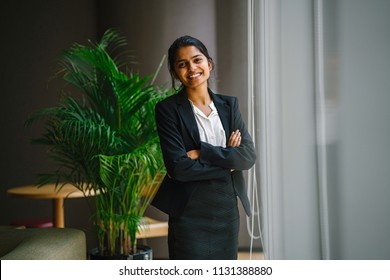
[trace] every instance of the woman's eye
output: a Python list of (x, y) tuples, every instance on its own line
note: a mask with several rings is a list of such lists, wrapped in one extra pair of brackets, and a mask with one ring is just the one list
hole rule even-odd
[(177, 66), (179, 68), (184, 68), (186, 64), (183, 62), (182, 63), (178, 63)]

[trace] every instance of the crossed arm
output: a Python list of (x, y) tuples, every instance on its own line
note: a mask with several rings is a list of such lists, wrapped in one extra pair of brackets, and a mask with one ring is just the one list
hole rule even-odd
[[(240, 146), (241, 142), (241, 134), (239, 130), (237, 128), (237, 130), (232, 132), (230, 136), (228, 141), (227, 146), (232, 147), (236, 147)], [(198, 160), (200, 157), (200, 150), (191, 150), (187, 152), (188, 157), (189, 157), (193, 160)]]

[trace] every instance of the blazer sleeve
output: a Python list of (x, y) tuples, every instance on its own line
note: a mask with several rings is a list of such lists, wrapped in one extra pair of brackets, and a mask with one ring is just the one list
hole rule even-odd
[(172, 179), (184, 182), (226, 178), (230, 174), (230, 170), (217, 165), (197, 160), (195, 161), (188, 157), (187, 150), (195, 149), (196, 147), (188, 147), (195, 144), (190, 144), (188, 133), (184, 131), (180, 123), (180, 118), (175, 108), (172, 103), (166, 103), (158, 103), (155, 107), (157, 128), (159, 135), (164, 161), (168, 175)]
[(256, 160), (256, 156), (253, 141), (245, 125), (240, 112), (237, 98), (233, 98), (232, 107), (232, 114), (231, 131), (234, 131), (238, 128), (241, 133), (241, 144), (237, 147), (226, 147), (214, 146), (204, 142), (201, 142), (201, 153), (200, 161), (206, 164), (213, 164), (226, 169), (243, 170), (248, 170), (253, 166)]

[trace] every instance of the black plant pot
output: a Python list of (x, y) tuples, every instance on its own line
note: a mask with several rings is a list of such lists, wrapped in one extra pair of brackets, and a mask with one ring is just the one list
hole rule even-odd
[(137, 245), (137, 251), (135, 254), (131, 254), (127, 256), (125, 255), (116, 255), (100, 254), (98, 248), (95, 248), (90, 251), (89, 255), (89, 259), (92, 260), (152, 260), (153, 258), (153, 253), (152, 248), (149, 247), (144, 245)]

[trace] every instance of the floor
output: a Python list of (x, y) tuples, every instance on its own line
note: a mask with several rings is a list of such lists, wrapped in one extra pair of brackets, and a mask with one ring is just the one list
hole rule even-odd
[(262, 252), (252, 252), (252, 256), (249, 252), (239, 252), (238, 255), (238, 260), (264, 260), (264, 256)]
[[(264, 254), (261, 252), (252, 252), (252, 256), (249, 252), (244, 252), (240, 251), (238, 254), (238, 260), (264, 260)], [(153, 258), (157, 260), (163, 260), (158, 258), (157, 258)]]

